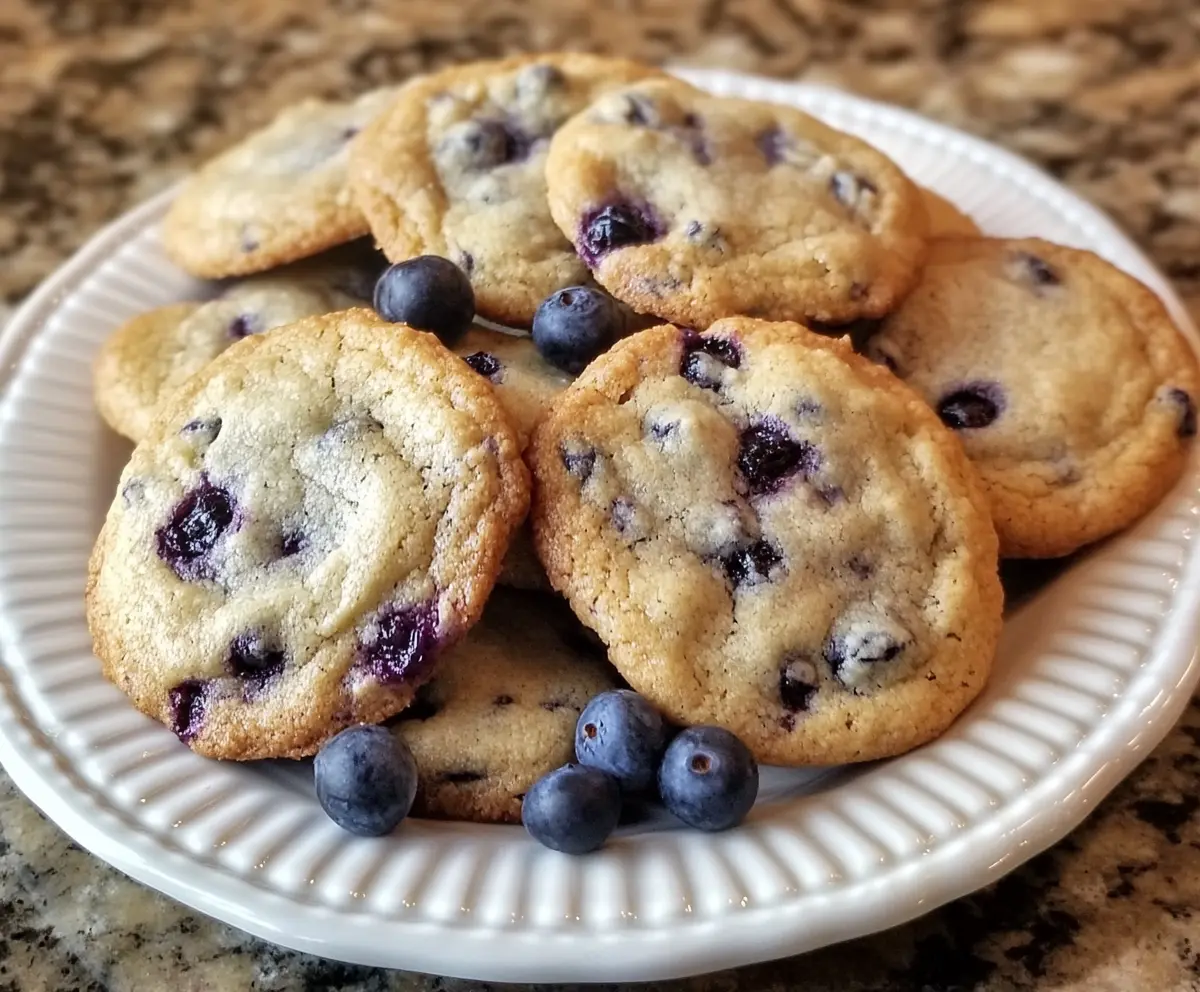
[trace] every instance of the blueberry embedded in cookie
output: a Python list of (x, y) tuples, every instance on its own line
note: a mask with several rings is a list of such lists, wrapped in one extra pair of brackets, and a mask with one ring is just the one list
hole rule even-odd
[(528, 505), (528, 478), (516, 436), (488, 384), (432, 337), (358, 309), (303, 320), (273, 333), (244, 338), (192, 378), (171, 398), (131, 457), (92, 556), (87, 595), (88, 623), (105, 672), (143, 712), (164, 722), (199, 754), (236, 759), (305, 755), (346, 725), (382, 720), (405, 707), (434, 672), (440, 655), (464, 635), (481, 613), (509, 542)]
[(916, 282), (929, 221), (919, 191), (890, 160), (861, 140), (835, 130), (792, 108), (708, 95), (678, 80), (654, 79), (608, 93), (561, 128), (553, 139), (545, 168), (551, 215), (603, 286), (634, 309), (690, 326), (704, 327), (716, 319), (744, 314), (773, 319), (840, 323), (886, 314)]
[(534, 536), (551, 582), (608, 647), (611, 660), (628, 682), (677, 723), (721, 725), (737, 734), (760, 761), (779, 764), (825, 764), (885, 757), (914, 747), (940, 734), (984, 686), (1002, 621), (996, 538), (975, 474), (952, 433), (913, 391), (851, 351), (847, 342), (820, 337), (799, 326), (739, 318), (719, 321), (703, 333), (666, 325), (626, 338), (590, 365), (538, 425), (528, 455), (535, 475)]
[(445, 656), (432, 680), (422, 688), (418, 702), (391, 720), (392, 731), (408, 745), (418, 763), (419, 779), (415, 811), (419, 815), (486, 822), (520, 822), (522, 797), (540, 777), (573, 758), (575, 723), (591, 697), (614, 686), (616, 675), (596, 651), (582, 651), (572, 644), (565, 626), (577, 623), (562, 606), (545, 595), (496, 589), (482, 617), (463, 642)]
[(163, 221), (162, 240), (168, 255), (188, 272), (203, 278), (221, 278), (258, 272), (313, 255), (368, 233), (367, 222), (350, 197), (346, 176), (349, 146), (361, 130), (390, 105), (403, 87), (373, 90), (345, 103), (310, 99), (284, 109), (270, 124), (202, 166), (185, 184)]
[(146, 434), (160, 405), (193, 374), (241, 339), (307, 317), (363, 305), (369, 301), (372, 286), (383, 265), (382, 257), (361, 242), (324, 253), (320, 256), (233, 283), (208, 302), (169, 305), (138, 316), (123, 324), (104, 342), (94, 365), (93, 384), (96, 406), (112, 429), (136, 442)]
[(540, 302), (557, 289), (587, 281), (587, 269), (552, 221), (546, 202), (545, 163), (549, 140), (560, 125), (608, 89), (662, 73), (637, 63), (579, 53), (557, 53), (457, 66), (427, 77), (409, 86), (388, 112), (364, 132), (351, 154), (350, 180), (353, 193), (383, 251), (395, 262), (429, 253), (451, 259), (471, 278), (479, 315), (511, 326), (528, 327)]
[(934, 240), (927, 267), (916, 289), (864, 344), (865, 353), (913, 386), (957, 434), (982, 479), (1005, 557), (1056, 557), (1127, 527), (1156, 504), (1180, 476), (1195, 423), (1194, 401), (1200, 382), (1193, 353), (1152, 291), (1093, 254), (1036, 240), (965, 238)]

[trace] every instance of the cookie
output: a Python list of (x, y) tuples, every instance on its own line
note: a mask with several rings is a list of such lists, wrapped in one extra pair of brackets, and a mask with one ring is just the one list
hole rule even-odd
[(550, 213), (605, 289), (637, 310), (697, 328), (734, 315), (834, 323), (881, 316), (894, 307), (915, 282), (923, 256), (928, 221), (917, 189), (891, 161), (867, 144), (789, 107), (707, 95), (677, 80), (653, 80), (607, 94), (557, 132), (546, 165)]
[(536, 429), (529, 456), (535, 477), (534, 534), (547, 574), (583, 623), (596, 631), (621, 675), (678, 723), (722, 725), (741, 737), (761, 762), (790, 765), (839, 763), (886, 757), (917, 746), (941, 733), (985, 685), (1001, 625), (1002, 593), (997, 574), (997, 541), (978, 482), (957, 441), (919, 397), (890, 374), (853, 353), (847, 340), (824, 338), (799, 326), (742, 319), (720, 320), (704, 333), (664, 325), (628, 338), (591, 364)]
[(359, 131), (390, 105), (400, 89), (385, 88), (365, 93), (349, 103), (309, 99), (283, 110), (270, 124), (212, 160), (187, 180), (163, 220), (162, 241), (167, 254), (186, 271), (206, 279), (251, 274), (307, 257), (368, 233), (367, 223), (350, 196), (346, 176), (349, 144)]
[(560, 125), (609, 88), (660, 73), (636, 63), (577, 53), (520, 57), (453, 67), (414, 83), (358, 140), (351, 154), (350, 179), (353, 193), (384, 253), (395, 262), (426, 253), (452, 258), (470, 277), (480, 315), (510, 326), (528, 327), (539, 303), (557, 289), (587, 281), (587, 269), (555, 226), (547, 208), (544, 169), (549, 139)]
[(1197, 368), (1194, 356), (1154, 293), (1095, 255), (1038, 240), (950, 239), (936, 242), (918, 288), (865, 345), (865, 351), (914, 387), (955, 431), (982, 479), (1005, 557), (1051, 557), (1063, 555), (1126, 527), (1152, 508), (1180, 476), (1196, 423)]
[(320, 257), (235, 283), (209, 302), (171, 305), (134, 318), (116, 330), (103, 344), (95, 362), (93, 379), (95, 403), (103, 418), (116, 431), (136, 442), (145, 435), (161, 402), (189, 378), (239, 339), (305, 318), (369, 303), (374, 278), (381, 265), (371, 253), (355, 250), (335, 250)]
[(982, 233), (978, 225), (952, 202), (927, 187), (918, 187), (929, 219), (929, 234), (930, 238), (958, 236), (977, 236)]
[(357, 309), (312, 318), (239, 342), (190, 379), (168, 402), (127, 464), (90, 562), (87, 601), (88, 624), (105, 673), (142, 711), (166, 724), (199, 754), (236, 759), (305, 756), (346, 725), (383, 720), (404, 708), (432, 673), (439, 655), (462, 637), (482, 612), (510, 537), (528, 508), (528, 477), (516, 438), (490, 388), (434, 338)]
[(593, 647), (566, 626), (578, 624), (563, 606), (549, 601), (549, 597), (497, 590), (489, 601), (483, 617), (466, 639), (443, 659), (434, 678), (422, 688), (414, 704), (394, 718), (393, 731), (410, 747), (418, 766), (419, 783), (413, 811), (415, 815), (483, 822), (520, 822), (522, 796), (534, 782), (553, 769), (574, 760), (574, 733), (579, 713), (594, 695), (616, 686), (615, 674)]
[(175, 339), (181, 327), (204, 305), (198, 302), (184, 302), (163, 306), (135, 316), (124, 323), (105, 340), (93, 365), (93, 389), (95, 405), (103, 420), (116, 432), (134, 440), (142, 437), (148, 428), (162, 392), (161, 383), (169, 376), (169, 363), (159, 343)]
[(524, 449), (537, 422), (558, 395), (573, 381), (573, 377), (549, 364), (543, 359), (529, 336), (508, 334), (481, 328), (472, 328), (453, 349), (478, 373), (491, 382)]

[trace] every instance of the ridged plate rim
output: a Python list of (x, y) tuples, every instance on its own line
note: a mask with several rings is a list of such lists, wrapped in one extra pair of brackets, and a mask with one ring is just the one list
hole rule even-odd
[[(344, 840), (320, 867), (343, 866), (343, 879), (387, 872), (406, 851), (436, 851), (439, 861), (419, 867), (416, 905), (381, 914), (353, 901), (298, 897), (221, 863), (222, 851), (203, 856), (122, 809), (103, 783), (88, 780), (69, 750), (67, 732), (46, 733), (54, 703), (20, 661), (31, 648), (22, 626), (42, 605), (36, 582), (17, 589), (9, 574), (10, 559), (0, 557), (0, 760), (20, 789), (77, 842), (127, 874), (211, 916), (291, 948), (355, 962), (493, 981), (631, 981), (675, 977), (784, 956), (898, 924), (994, 880), (1064, 836), (1164, 737), (1183, 709), (1200, 674), (1195, 655), (1200, 573), (1194, 538), (1200, 458), (1192, 456), (1184, 481), (1153, 516), (1060, 581), (1061, 592), (1104, 602), (1109, 591), (1142, 605), (1087, 620), (1078, 639), (1095, 655), (1037, 658), (1038, 684), (1054, 685), (1055, 672), (1130, 673), (1112, 702), (1086, 721), (1087, 698), (1108, 699), (1105, 690), (1047, 689), (1059, 707), (1037, 731), (1028, 728), (1030, 679), (1016, 679), (1013, 691), (1000, 698), (1008, 736), (991, 743), (991, 760), (1029, 771), (1008, 799), (951, 827), (951, 835), (870, 869), (870, 857), (922, 825), (922, 814), (877, 803), (880, 790), (904, 790), (930, 817), (978, 802), (978, 782), (922, 792), (909, 779), (948, 747), (988, 749), (970, 734), (995, 730), (973, 709), (942, 743), (862, 772), (834, 790), (769, 806), (741, 831), (719, 836), (657, 831), (623, 838), (607, 855), (574, 860), (536, 849), (514, 828), (417, 825), (388, 842), (386, 859), (369, 842)], [(680, 74), (718, 92), (796, 104), (850, 128), (932, 150), (943, 167), (982, 171), (1054, 213), (1077, 234), (1074, 242), (1099, 251), (1152, 285), (1194, 342), (1197, 336), (1181, 303), (1147, 258), (1101, 214), (1028, 163), (994, 146), (901, 110), (819, 87), (782, 83), (727, 73), (691, 70)], [(42, 333), (61, 309), (124, 251), (147, 237), (169, 202), (169, 190), (109, 225), (33, 294), (0, 335), (0, 464), (16, 450), (4, 425), (22, 409), (19, 385)], [(656, 922), (641, 912), (597, 924), (595, 906), (641, 905), (629, 893), (660, 881), (679, 885), (686, 902)], [(476, 918), (506, 898), (505, 881), (523, 891), (526, 905), (575, 908), (578, 918), (481, 925)], [(802, 881), (813, 868), (790, 844), (822, 839), (853, 804), (859, 835), (835, 835), (827, 884)], [(1096, 633), (1125, 622), (1145, 629), (1150, 648), (1129, 661), (1094, 660), (1121, 649), (1123, 632), (1110, 645)], [(776, 884), (775, 870), (794, 874), (797, 892), (758, 906), (750, 889)], [(9, 512), (26, 498), (16, 476), (0, 483), (0, 538)], [(950, 185), (949, 173), (921, 177), (934, 188)], [(1041, 766), (1032, 754), (1045, 746), (1052, 757)], [(1083, 728), (1081, 739), (1067, 745), (1073, 724)], [(177, 764), (201, 760), (184, 751)]]

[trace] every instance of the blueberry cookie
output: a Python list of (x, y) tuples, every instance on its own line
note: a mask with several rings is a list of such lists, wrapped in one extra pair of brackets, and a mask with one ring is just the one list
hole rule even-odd
[(953, 203), (927, 187), (918, 187), (929, 221), (929, 237), (979, 236), (982, 232), (974, 220)]
[(475, 371), (491, 383), (521, 443), (525, 448), (537, 422), (554, 400), (573, 380), (572, 376), (550, 365), (540, 356), (531, 338), (473, 327), (454, 349)]
[(664, 325), (628, 338), (590, 365), (536, 429), (530, 456), (535, 477), (534, 534), (550, 580), (608, 647), (610, 660), (630, 684), (681, 724), (719, 724), (739, 735), (763, 763), (825, 764), (878, 758), (903, 752), (940, 734), (981, 689), (988, 675), (1001, 625), (1002, 593), (997, 574), (997, 541), (981, 491), (960, 445), (917, 395), (885, 371), (853, 353), (847, 341), (818, 336), (799, 326), (739, 318), (719, 321), (703, 333)]
[(200, 754), (237, 759), (306, 755), (343, 726), (386, 719), (403, 708), (432, 673), (439, 654), (461, 638), (481, 613), (513, 531), (528, 509), (528, 479), (517, 440), (489, 387), (435, 339), (359, 309), (304, 320), (271, 333), (245, 338), (193, 377), (168, 401), (126, 466), (90, 563), (86, 610), (94, 645), (105, 672), (143, 712), (160, 720)]
[(707, 95), (677, 80), (652, 80), (606, 95), (559, 130), (552, 142), (546, 168), (551, 214), (605, 289), (637, 310), (696, 327), (735, 315), (835, 323), (881, 316), (895, 306), (917, 279), (928, 222), (919, 191), (892, 162), (866, 143), (837, 131), (793, 108)]
[(981, 477), (1005, 557), (1050, 557), (1062, 555), (1126, 527), (1154, 506), (1179, 477), (1196, 424), (1197, 366), (1191, 350), (1153, 292), (1095, 255), (1038, 240), (955, 239), (936, 242), (918, 288), (865, 345), (866, 354), (890, 368), (920, 393), (957, 434)]
[(546, 202), (544, 169), (549, 139), (558, 127), (607, 89), (658, 73), (647, 67), (625, 61), (576, 53), (522, 57), (455, 67), (416, 82), (357, 141), (351, 157), (351, 188), (379, 244), (393, 262), (428, 253), (452, 258), (471, 278), (480, 315), (511, 326), (528, 326), (539, 303), (556, 289), (586, 281), (587, 270), (551, 219)]
[(482, 620), (441, 663), (434, 678), (422, 688), (414, 704), (394, 718), (393, 731), (406, 742), (416, 759), (420, 780), (414, 810), (416, 815), (486, 822), (519, 822), (523, 795), (539, 777), (574, 759), (574, 732), (579, 713), (593, 696), (615, 686), (615, 675), (594, 647), (569, 628), (578, 624), (565, 608), (543, 596), (497, 590), (489, 601)]
[[(553, 367), (542, 358), (529, 337), (512, 335), (473, 327), (454, 349), (478, 373), (492, 383), (500, 402), (524, 449), (537, 422), (553, 401), (573, 380), (572, 376)], [(547, 590), (549, 586), (533, 545), (528, 528), (523, 527), (516, 534), (505, 558), (498, 582), (515, 588), (529, 590)]]
[(371, 286), (380, 266), (365, 252), (336, 250), (321, 257), (235, 283), (209, 302), (169, 305), (131, 319), (108, 338), (100, 350), (93, 370), (94, 398), (101, 415), (115, 431), (137, 442), (148, 432), (156, 410), (180, 385), (239, 339), (308, 317), (362, 305), (370, 299)]
[(309, 99), (284, 110), (267, 126), (206, 164), (187, 181), (163, 221), (162, 238), (166, 253), (186, 271), (204, 278), (218, 278), (257, 272), (306, 257), (366, 234), (369, 228), (347, 187), (348, 148), (353, 138), (391, 103), (399, 89), (384, 87), (345, 103)]

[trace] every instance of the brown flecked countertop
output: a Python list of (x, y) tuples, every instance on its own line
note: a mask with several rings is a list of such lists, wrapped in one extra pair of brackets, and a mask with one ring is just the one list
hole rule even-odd
[[(1028, 156), (1107, 211), (1167, 271), (1200, 321), (1200, 5), (1192, 0), (862, 0), (852, 3), (829, 0), (239, 0), (0, 0), (0, 318), (95, 230), (303, 94), (344, 95), (449, 62), (526, 50), (570, 48), (610, 51), (658, 62), (724, 67), (826, 83), (913, 108)], [(1075, 834), (998, 884), (905, 927), (799, 958), (650, 988), (664, 992), (738, 992), (762, 989), (834, 992), (1198, 992), (1200, 982), (1200, 708), (1194, 700), (1182, 722), (1153, 756)], [(25, 801), (0, 771), (0, 992), (227, 989), (284, 992), (480, 989), (479, 984), (345, 966), (281, 950), (202, 917), (130, 881), (72, 844)]]

